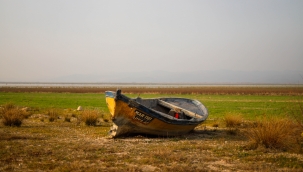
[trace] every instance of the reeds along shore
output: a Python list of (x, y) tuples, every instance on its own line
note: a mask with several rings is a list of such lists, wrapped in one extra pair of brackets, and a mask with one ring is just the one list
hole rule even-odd
[[(273, 86), (267, 87), (262, 87), (252, 86), (254, 87), (246, 86), (203, 86), (201, 87), (159, 87), (155, 88), (147, 87), (129, 87), (121, 88), (124, 93), (133, 93), (138, 94), (142, 93), (167, 94), (218, 94), (222, 95), (226, 94), (253, 95), (303, 95), (303, 86), (293, 87), (278, 87)], [(106, 91), (111, 90), (113, 91), (117, 89), (117, 87), (58, 87), (0, 87), (0, 92), (43, 92), (66, 93), (103, 93)]]

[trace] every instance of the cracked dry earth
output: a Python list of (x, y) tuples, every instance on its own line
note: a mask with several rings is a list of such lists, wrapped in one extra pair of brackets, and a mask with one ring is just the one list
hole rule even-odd
[(35, 119), (27, 119), (21, 127), (6, 127), (0, 124), (0, 171), (301, 171), (303, 169), (299, 167), (286, 165), (289, 163), (294, 163), (303, 164), (303, 158), (302, 154), (295, 154), (278, 151), (258, 150), (248, 150), (244, 147), (249, 143), (240, 133), (233, 135), (228, 134), (224, 129), (214, 129), (209, 127), (203, 126), (198, 127), (194, 132), (184, 136), (166, 138), (138, 136), (134, 136), (115, 139), (107, 138), (106, 135), (109, 129), (110, 123), (105, 123), (95, 127), (91, 127), (60, 121), (52, 122), (45, 122)]

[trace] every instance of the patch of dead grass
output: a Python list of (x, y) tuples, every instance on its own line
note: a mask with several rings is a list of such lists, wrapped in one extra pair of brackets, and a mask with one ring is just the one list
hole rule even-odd
[(23, 119), (27, 118), (30, 115), (26, 111), (21, 109), (18, 107), (17, 107), (12, 103), (7, 103), (1, 108), (0, 113), (0, 114), (2, 118), (2, 123), (6, 126), (17, 126), (17, 127), (21, 126)]
[(242, 124), (243, 120), (243, 116), (240, 114), (234, 114), (228, 113), (230, 114), (226, 114), (224, 117), (224, 119), (226, 126), (227, 127), (238, 127)]
[(84, 111), (83, 112), (81, 118), (84, 123), (89, 126), (96, 126), (98, 121), (98, 116), (99, 118), (100, 114), (97, 110), (86, 110)]
[(47, 115), (49, 119), (49, 122), (53, 122), (58, 119), (59, 115), (59, 110), (55, 109), (51, 109), (47, 111)]
[(293, 149), (297, 149), (301, 146), (297, 143), (300, 139), (300, 129), (301, 127), (297, 123), (292, 120), (285, 118), (279, 118), (269, 117), (271, 118), (266, 118), (260, 119), (250, 128), (247, 129), (246, 134), (250, 141), (250, 146), (253, 148), (257, 148), (260, 146), (264, 146), (265, 148), (276, 149), (286, 150)]

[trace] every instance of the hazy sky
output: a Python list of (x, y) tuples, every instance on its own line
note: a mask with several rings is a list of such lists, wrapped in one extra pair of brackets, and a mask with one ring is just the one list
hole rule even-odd
[(38, 81), (53, 78), (72, 75), (96, 75), (109, 74), (113, 72), (140, 73), (157, 71), (174, 72), (215, 71), (219, 70), (246, 71), (303, 71), (303, 0), (185, 0), (181, 1), (175, 0), (110, 0), (106, 1), (44, 0), (0, 0), (0, 81)]

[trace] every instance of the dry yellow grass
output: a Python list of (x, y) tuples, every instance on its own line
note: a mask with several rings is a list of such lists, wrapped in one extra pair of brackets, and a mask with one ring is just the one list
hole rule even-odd
[(49, 120), (50, 122), (54, 122), (56, 119), (57, 121), (57, 119), (59, 115), (59, 111), (55, 109), (51, 109), (47, 111), (47, 116), (48, 114)]
[(3, 119), (2, 118), (2, 123), (6, 126), (17, 126), (17, 127), (21, 126), (23, 119), (27, 117), (27, 113), (21, 109), (17, 107), (13, 104), (11, 103), (7, 103), (2, 107), (0, 111), (0, 115), (1, 115)]
[(243, 118), (241, 114), (229, 114), (231, 113), (228, 114), (224, 116), (224, 120), (226, 125), (226, 127), (237, 127), (241, 125), (243, 121)]
[(90, 126), (94, 126), (96, 125), (98, 121), (98, 117), (100, 116), (98, 111), (94, 110), (87, 110), (83, 111), (83, 112), (81, 116), (82, 121), (87, 125)]
[(264, 118), (260, 120), (260, 119), (250, 128), (247, 129), (246, 136), (249, 138), (252, 148), (256, 148), (260, 146), (265, 146), (263, 147), (268, 148), (286, 150), (293, 149), (291, 150), (298, 149), (302, 149), (302, 145), (298, 144), (298, 142), (301, 138), (300, 139), (300, 134), (302, 131), (302, 127), (296, 122), (287, 118), (277, 118), (271, 117), (269, 118)]
[(7, 111), (4, 114), (3, 112), (2, 119), (3, 117), (2, 121), (4, 125), (9, 126), (17, 126), (17, 127), (21, 126), (22, 122), (24, 118), (24, 115), (23, 115), (21, 110), (16, 108), (17, 109), (11, 109)]
[(224, 128), (219, 128), (215, 131), (210, 127), (201, 125), (192, 133), (183, 136), (167, 138), (166, 137), (154, 138), (142, 136), (137, 136), (114, 139), (108, 139), (106, 136), (111, 123), (103, 123), (96, 127), (88, 127), (85, 125), (77, 124), (77, 121), (65, 122), (62, 117), (53, 122), (43, 122), (39, 120), (39, 115), (34, 115), (24, 121), (24, 127), (6, 127), (0, 124), (0, 171), (223, 171), (283, 171), (295, 170), (299, 171), (303, 169), (303, 154), (292, 154), (284, 151), (268, 150), (263, 152), (244, 149), (248, 142), (243, 135), (227, 135)]

